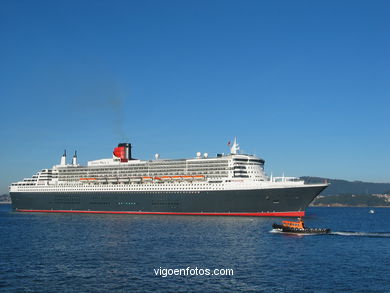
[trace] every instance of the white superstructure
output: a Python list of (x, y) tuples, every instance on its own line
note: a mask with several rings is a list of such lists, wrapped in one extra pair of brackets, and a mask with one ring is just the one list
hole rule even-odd
[(267, 177), (264, 171), (264, 160), (252, 155), (240, 154), (238, 142), (235, 138), (230, 150), (230, 154), (225, 155), (219, 154), (215, 157), (210, 157), (206, 154), (197, 153), (196, 158), (186, 159), (161, 159), (157, 153), (154, 160), (139, 160), (131, 158), (131, 145), (130, 151), (121, 145), (115, 148), (113, 158), (89, 161), (86, 167), (77, 164), (77, 154), (73, 155), (72, 164), (66, 164), (66, 152), (62, 155), (60, 164), (54, 166), (50, 169), (44, 169), (31, 177), (15, 183), (10, 186), (10, 192), (37, 192), (41, 193), (48, 192), (91, 192), (102, 191), (119, 192), (138, 191), (185, 192), (193, 192), (209, 190), (231, 190), (254, 189), (284, 188), (302, 186), (304, 182), (294, 177)]

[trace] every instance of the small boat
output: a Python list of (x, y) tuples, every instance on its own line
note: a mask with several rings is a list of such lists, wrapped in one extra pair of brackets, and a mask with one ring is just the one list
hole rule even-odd
[(302, 218), (298, 218), (298, 222), (290, 221), (282, 221), (282, 225), (274, 223), (272, 228), (281, 232), (289, 233), (308, 234), (326, 234), (330, 233), (330, 229), (324, 228), (309, 228), (305, 227), (304, 220), (303, 222)]
[(376, 212), (372, 209), (370, 209), (369, 212), (370, 214), (374, 214)]

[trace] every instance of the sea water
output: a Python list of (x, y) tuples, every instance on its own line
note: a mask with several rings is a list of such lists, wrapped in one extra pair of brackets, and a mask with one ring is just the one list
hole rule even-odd
[[(33, 213), (12, 213), (10, 205), (0, 205), (0, 291), (11, 292), (105, 292), (109, 291), (130, 292), (285, 292), (390, 292), (390, 209), (376, 207), (373, 213), (369, 213), (370, 208), (308, 208), (305, 226), (331, 229), (332, 233), (328, 235), (314, 235), (303, 236), (272, 233), (272, 223), (279, 222), (284, 218), (200, 216), (77, 214)], [(215, 270), (224, 274), (214, 274)]]

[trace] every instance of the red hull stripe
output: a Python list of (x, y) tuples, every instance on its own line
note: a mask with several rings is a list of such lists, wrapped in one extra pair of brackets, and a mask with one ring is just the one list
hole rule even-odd
[(215, 216), (256, 216), (289, 217), (301, 217), (305, 216), (305, 211), (285, 212), (265, 212), (243, 213), (203, 213), (195, 212), (197, 213), (181, 212), (149, 212), (127, 211), (102, 211), (68, 210), (38, 210), (20, 209), (16, 209), (16, 211), (21, 212), (42, 212), (65, 213), (76, 213), (99, 214), (137, 214), (160, 215), (192, 215)]

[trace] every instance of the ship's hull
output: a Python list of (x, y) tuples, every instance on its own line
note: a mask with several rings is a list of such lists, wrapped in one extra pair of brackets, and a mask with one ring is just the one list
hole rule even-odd
[(245, 190), (204, 191), (182, 192), (178, 191), (156, 192), (75, 192), (71, 193), (47, 192), (40, 193), (32, 192), (11, 192), (12, 207), (15, 211), (34, 212), (63, 212), (98, 213), (158, 214), (199, 215), (271, 216), (303, 216), (306, 208), (310, 203), (327, 185), (305, 185), (301, 187)]

